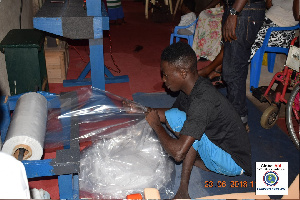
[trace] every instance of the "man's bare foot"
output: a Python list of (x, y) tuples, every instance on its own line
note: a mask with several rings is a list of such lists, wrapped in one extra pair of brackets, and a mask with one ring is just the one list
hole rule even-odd
[(179, 188), (176, 194), (173, 198), (174, 199), (191, 199), (188, 193), (188, 191), (183, 191), (180, 189)]
[(212, 78), (219, 77), (221, 75), (221, 71), (219, 71), (213, 70), (208, 76), (209, 79), (214, 79)]

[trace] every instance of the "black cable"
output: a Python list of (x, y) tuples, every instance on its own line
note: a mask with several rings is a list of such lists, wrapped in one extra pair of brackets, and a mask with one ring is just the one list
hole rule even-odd
[(22, 14), (23, 0), (21, 0), (20, 13), (19, 19), (20, 25), (20, 30), (21, 28), (21, 22)]
[(120, 73), (121, 71), (119, 67), (115, 62), (114, 57), (113, 59), (112, 48), (112, 42), (110, 32), (108, 29), (109, 36), (110, 48), (110, 55), (114, 65), (115, 66), (117, 70), (113, 69), (110, 67), (106, 66), (107, 68), (108, 69), (109, 69), (117, 73)]

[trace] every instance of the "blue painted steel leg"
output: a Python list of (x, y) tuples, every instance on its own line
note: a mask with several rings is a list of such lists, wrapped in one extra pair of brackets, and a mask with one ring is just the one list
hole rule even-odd
[(77, 175), (73, 175), (73, 199), (79, 199), (79, 176)]
[[(72, 175), (70, 174), (66, 175), (62, 175), (58, 176), (58, 183), (60, 194), (60, 199), (73, 199), (73, 184)], [(62, 191), (64, 192), (61, 192)]]
[(60, 194), (60, 199), (79, 199), (79, 180), (78, 175), (75, 175), (70, 174), (66, 175), (62, 175), (58, 176), (58, 182)]
[(92, 87), (98, 88), (104, 90), (105, 90), (105, 82), (104, 67), (104, 63), (103, 44), (103, 39), (90, 39), (89, 41), (90, 51), (90, 55), (91, 71)]
[(4, 143), (6, 135), (6, 133), (8, 129), (10, 122), (10, 112), (9, 103), (5, 101), (7, 101), (7, 97), (5, 96), (0, 96), (0, 109), (2, 112), (2, 119), (0, 121), (0, 129), (2, 145)]
[[(73, 80), (64, 80), (63, 82), (63, 86), (66, 87), (78, 86), (93, 85), (92, 82), (93, 81), (89, 78), (85, 78), (87, 74), (91, 71), (91, 63), (89, 62), (81, 73), (79, 77), (77, 79)], [(114, 83), (118, 83), (129, 82), (129, 77), (126, 75), (118, 76), (114, 76), (104, 65), (104, 71), (105, 77), (104, 75), (105, 84)], [(102, 83), (98, 83), (96, 85), (100, 84)], [(97, 82), (97, 78), (95, 81)], [(104, 88), (106, 87), (104, 86), (103, 86)], [(100, 89), (102, 89), (101, 87)]]
[(80, 81), (84, 80), (87, 75), (91, 69), (91, 65), (89, 61), (88, 63), (84, 69), (81, 73), (77, 80), (81, 80)]

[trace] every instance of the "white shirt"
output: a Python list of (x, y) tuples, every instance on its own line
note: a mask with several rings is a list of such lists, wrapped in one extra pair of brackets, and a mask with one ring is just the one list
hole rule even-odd
[(266, 13), (266, 17), (267, 17), (280, 27), (288, 27), (297, 25), (300, 22), (295, 21), (293, 14), (293, 9), (292, 11), (293, 4), (293, 0), (272, 0), (272, 4), (273, 4), (269, 10), (268, 9)]

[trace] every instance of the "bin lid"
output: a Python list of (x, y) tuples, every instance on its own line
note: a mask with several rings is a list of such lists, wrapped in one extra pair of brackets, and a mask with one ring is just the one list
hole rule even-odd
[(40, 48), (42, 45), (44, 41), (44, 35), (42, 31), (35, 29), (14, 29), (10, 30), (1, 42), (0, 45), (0, 49), (3, 48)]

